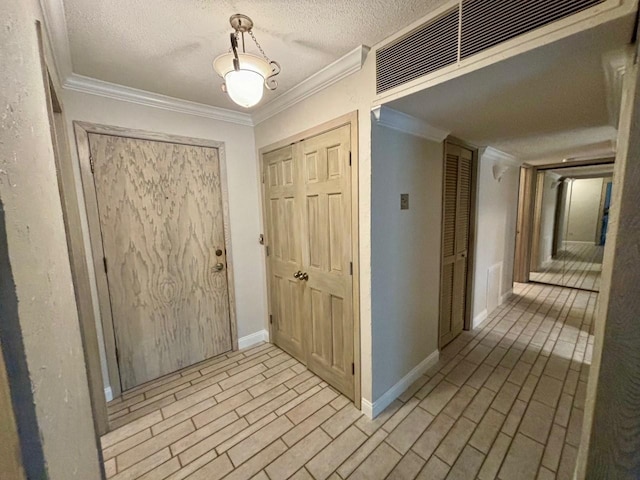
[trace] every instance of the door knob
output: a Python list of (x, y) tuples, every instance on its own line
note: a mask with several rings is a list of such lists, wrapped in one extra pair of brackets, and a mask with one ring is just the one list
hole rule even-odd
[(224, 264), (222, 263), (218, 263), (213, 267), (215, 271), (219, 272), (223, 270), (224, 268)]
[(301, 278), (302, 274), (302, 272), (300, 271), (298, 271), (293, 274), (294, 278), (299, 279)]
[(309, 277), (307, 273), (306, 272), (302, 273), (299, 277), (301, 279), (307, 281)]

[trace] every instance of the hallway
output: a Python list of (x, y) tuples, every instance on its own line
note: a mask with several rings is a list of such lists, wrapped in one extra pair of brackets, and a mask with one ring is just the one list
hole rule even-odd
[(559, 251), (556, 257), (547, 262), (539, 272), (531, 271), (530, 276), (531, 281), (554, 285), (560, 285), (568, 287), (589, 290), (599, 291), (603, 257), (604, 246), (567, 242), (565, 248)]
[(585, 392), (593, 340), (593, 317), (597, 294), (534, 284), (517, 284), (513, 296), (474, 331), (465, 332), (442, 351), (440, 361), (374, 421), (367, 420), (350, 402), (272, 344), (264, 344), (239, 352), (233, 352), (135, 389), (109, 404), (111, 426), (119, 427), (101, 438), (108, 478), (158, 480), (238, 478), (272, 479), (297, 478), (397, 478), (570, 479), (574, 468), (581, 429)]

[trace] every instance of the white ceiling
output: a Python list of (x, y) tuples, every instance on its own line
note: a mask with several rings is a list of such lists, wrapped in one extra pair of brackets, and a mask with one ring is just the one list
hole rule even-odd
[(633, 17), (590, 30), (473, 72), (406, 97), (390, 102), (388, 106), (422, 119), (434, 126), (451, 132), (455, 136), (481, 146), (489, 145), (530, 163), (546, 164), (586, 156), (611, 156), (615, 148), (616, 129), (612, 126), (607, 106), (607, 93), (603, 64), (603, 54), (622, 49), (630, 40), (633, 29)]
[[(64, 4), (74, 73), (114, 83), (214, 106), (243, 111), (220, 91), (221, 81), (213, 71), (212, 60), (229, 49), (230, 15), (240, 13), (250, 16), (255, 22), (254, 33), (268, 56), (282, 65), (278, 90), (266, 93), (262, 103), (268, 102), (359, 45), (373, 45), (444, 3), (444, 0), (405, 0), (393, 3), (386, 0), (346, 1), (324, 0), (236, 0), (65, 0)], [(258, 53), (253, 44), (249, 41), (247, 51)]]

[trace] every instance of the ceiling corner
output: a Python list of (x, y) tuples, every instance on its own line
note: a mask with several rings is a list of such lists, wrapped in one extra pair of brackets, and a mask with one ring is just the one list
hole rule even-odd
[(442, 142), (449, 136), (450, 132), (431, 125), (423, 120), (407, 114), (382, 105), (374, 107), (372, 110), (373, 117), (378, 125), (417, 136), (436, 142)]
[(361, 44), (342, 57), (317, 72), (285, 92), (281, 95), (257, 110), (252, 115), (253, 121), (256, 125), (304, 100), (314, 94), (336, 83), (346, 77), (361, 70), (370, 49), (370, 47)]

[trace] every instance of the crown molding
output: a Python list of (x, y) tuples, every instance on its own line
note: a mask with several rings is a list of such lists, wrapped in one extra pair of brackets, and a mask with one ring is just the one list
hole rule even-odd
[(51, 47), (55, 67), (61, 83), (72, 74), (72, 63), (64, 5), (62, 0), (40, 0), (40, 5), (42, 12), (45, 26), (45, 30)]
[(360, 45), (342, 57), (322, 69), (285, 92), (253, 113), (252, 116), (254, 124), (258, 124), (268, 119), (298, 103), (318, 92), (336, 83), (346, 77), (360, 70), (365, 60), (370, 48), (364, 45)]
[(124, 86), (72, 73), (62, 84), (65, 89), (114, 99), (136, 104), (187, 114), (193, 115), (246, 126), (254, 126), (250, 114), (239, 112), (180, 99), (139, 89)]
[(378, 106), (371, 109), (374, 119), (378, 125), (420, 137), (437, 142), (441, 142), (445, 140), (451, 132), (440, 129), (429, 124), (425, 121), (399, 111), (383, 106)]
[(607, 106), (611, 125), (617, 128), (619, 120), (622, 98), (624, 73), (625, 73), (632, 52), (630, 48), (620, 50), (603, 55), (602, 63), (604, 71), (607, 100)]
[(523, 162), (519, 160), (514, 156), (508, 153), (490, 146), (480, 148), (480, 157), (484, 160), (492, 160), (498, 163), (509, 163), (515, 165), (521, 165)]

